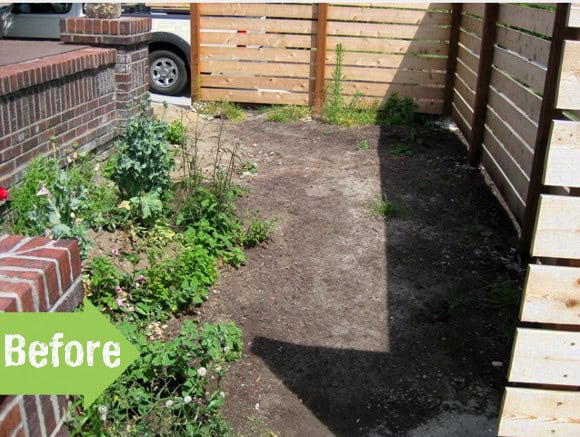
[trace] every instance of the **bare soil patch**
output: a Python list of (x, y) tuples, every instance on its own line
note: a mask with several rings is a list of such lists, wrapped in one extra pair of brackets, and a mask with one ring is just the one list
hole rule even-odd
[[(247, 263), (239, 270), (227, 269), (222, 273), (209, 301), (202, 307), (202, 318), (211, 321), (234, 321), (243, 329), (247, 356), (230, 370), (225, 381), (226, 403), (224, 413), (239, 435), (321, 436), (387, 436), (428, 435), (411, 431), (441, 415), (481, 416), (493, 419), (499, 410), (517, 311), (516, 305), (504, 305), (491, 295), (489, 285), (504, 279), (521, 280), (515, 253), (517, 236), (511, 222), (479, 172), (466, 166), (464, 145), (449, 131), (432, 126), (416, 126), (411, 156), (392, 155), (393, 146), (409, 138), (411, 127), (346, 129), (313, 122), (283, 124), (269, 123), (256, 116), (240, 124), (227, 123), (225, 134), (229, 144), (239, 143), (241, 159), (257, 163), (258, 174), (242, 176), (239, 183), (252, 189), (252, 194), (240, 202), (241, 211), (259, 209), (264, 217), (280, 217), (276, 233), (268, 244), (249, 251)], [(387, 219), (371, 214), (370, 204), (384, 194), (399, 207), (399, 214)], [(478, 429), (464, 435), (494, 435), (495, 429), (472, 420)], [(366, 139), (370, 150), (357, 150), (357, 144)], [(211, 121), (209, 132), (216, 132), (218, 121)]]

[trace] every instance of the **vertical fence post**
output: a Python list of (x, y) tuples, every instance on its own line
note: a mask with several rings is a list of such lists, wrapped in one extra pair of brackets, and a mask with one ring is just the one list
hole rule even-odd
[(527, 196), (526, 200), (524, 218), (522, 225), (522, 235), (520, 241), (519, 253), (524, 263), (530, 258), (531, 241), (536, 223), (537, 210), (540, 196), (543, 189), (543, 176), (552, 121), (556, 114), (555, 104), (559, 81), (563, 50), (563, 44), (565, 37), (570, 3), (558, 3), (554, 18), (554, 24), (546, 75), (539, 118)]
[(327, 32), (328, 3), (318, 3), (317, 24), (316, 50), (315, 71), (314, 98), (314, 107), (316, 113), (320, 114), (322, 110), (324, 96), (325, 74), (326, 40)]
[(200, 78), (200, 3), (190, 3), (190, 51), (191, 49), (190, 56), (191, 60), (190, 71), (191, 95), (192, 102), (195, 101), (199, 98)]
[(446, 73), (445, 98), (443, 108), (443, 115), (448, 117), (451, 113), (455, 80), (455, 76), (457, 63), (459, 38), (460, 32), (462, 9), (463, 3), (453, 3), (452, 8), (452, 16), (449, 40), (449, 44)]
[(481, 46), (476, 88), (473, 122), (473, 126), (470, 141), (470, 145), (468, 157), (470, 165), (475, 167), (479, 165), (481, 158), (485, 124), (491, 76), (494, 47), (497, 33), (497, 24), (499, 9), (499, 4), (495, 3), (486, 3), (485, 8)]

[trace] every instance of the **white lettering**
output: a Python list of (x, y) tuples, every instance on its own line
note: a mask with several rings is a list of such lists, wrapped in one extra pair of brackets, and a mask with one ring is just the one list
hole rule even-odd
[[(103, 361), (106, 366), (110, 368), (114, 368), (120, 366), (120, 352), (121, 354), (120, 344), (110, 341), (109, 341), (104, 344), (103, 349)], [(110, 361), (112, 357), (118, 357), (114, 361)]]
[[(5, 335), (5, 367), (16, 366), (20, 366), (24, 364), (25, 360), (25, 354), (23, 349), (25, 345), (25, 339), (21, 335), (15, 334), (17, 335)], [(12, 356), (14, 352), (18, 355), (17, 361), (13, 361)], [(13, 346), (13, 340), (16, 340), (18, 342), (17, 346)]]
[[(82, 345), (77, 341), (70, 341), (65, 347), (65, 362), (68, 366), (73, 367), (77, 367), (83, 363), (84, 357), (84, 353)], [(71, 354), (73, 347), (76, 349), (76, 361), (72, 361)]]
[[(28, 355), (29, 355), (30, 364), (34, 367), (39, 368), (45, 367), (47, 365), (48, 359), (43, 357), (48, 357), (48, 344), (41, 342), (35, 341), (30, 344)], [(39, 357), (43, 358), (39, 361), (38, 359)]]

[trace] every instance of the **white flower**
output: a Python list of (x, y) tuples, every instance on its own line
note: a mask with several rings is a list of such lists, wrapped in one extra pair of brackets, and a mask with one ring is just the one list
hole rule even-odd
[(230, 348), (227, 346), (226, 345), (223, 349), (223, 352), (226, 353), (226, 354), (230, 352)]
[(108, 408), (104, 405), (99, 405), (98, 408), (98, 413), (102, 415), (106, 415), (108, 411)]
[(50, 191), (43, 185), (40, 190), (35, 194), (38, 196), (45, 196), (50, 197)]
[(204, 367), (200, 367), (197, 371), (198, 375), (202, 377), (205, 377), (207, 373), (207, 369)]
[(188, 395), (183, 398), (184, 403), (187, 404), (192, 402), (192, 397)]
[(167, 407), (171, 407), (173, 405), (173, 401), (172, 400), (168, 400), (165, 402), (165, 406)]

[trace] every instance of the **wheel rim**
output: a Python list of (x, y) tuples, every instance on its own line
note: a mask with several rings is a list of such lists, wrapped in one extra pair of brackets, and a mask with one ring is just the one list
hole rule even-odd
[(156, 58), (150, 67), (150, 75), (152, 80), (155, 85), (161, 88), (169, 88), (175, 85), (179, 76), (179, 69), (175, 61), (166, 57)]

